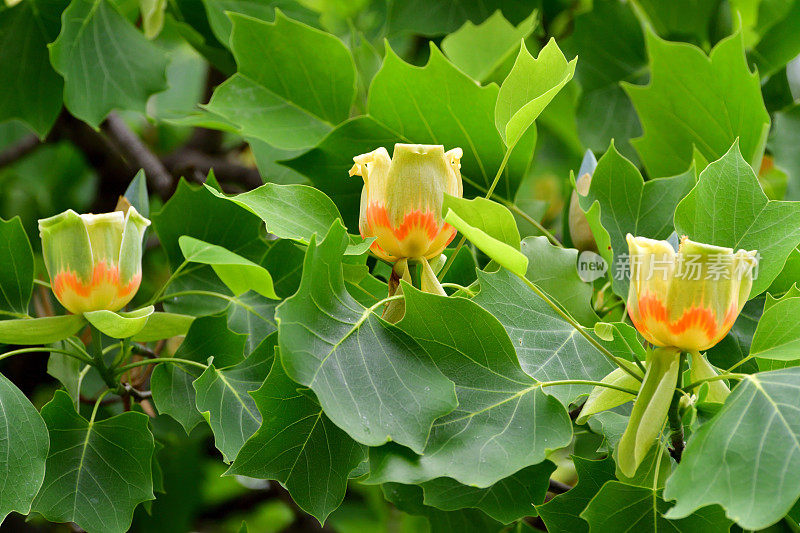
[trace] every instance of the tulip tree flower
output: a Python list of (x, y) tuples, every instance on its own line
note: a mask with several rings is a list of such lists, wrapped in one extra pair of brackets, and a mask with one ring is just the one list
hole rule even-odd
[(117, 311), (130, 301), (138, 290), (141, 280), (142, 243), (144, 232), (150, 221), (139, 214), (134, 207), (128, 207), (127, 212), (117, 211), (109, 213), (80, 215), (71, 210), (39, 221), (39, 226), (45, 263), (49, 274), (53, 291), (60, 303), (69, 311), (76, 314), (99, 310)]
[(756, 252), (740, 250), (735, 253), (732, 249), (694, 242), (683, 236), (677, 254), (669, 242), (628, 235), (627, 240), (629, 245), (631, 272), (627, 309), (633, 324), (646, 340), (655, 345), (673, 347), (692, 352), (706, 350), (719, 342), (729, 331), (747, 300), (752, 286), (752, 278)]
[(359, 229), (363, 238), (376, 237), (370, 248), (376, 256), (393, 263), (401, 259), (430, 259), (438, 257), (455, 236), (456, 230), (451, 225), (444, 223), (441, 213), (444, 193), (461, 197), (463, 190), (460, 168), (461, 148), (455, 148), (445, 152), (442, 145), (396, 144), (391, 159), (385, 148), (381, 147), (371, 152), (356, 157), (349, 174), (361, 176), (364, 181), (361, 199)]

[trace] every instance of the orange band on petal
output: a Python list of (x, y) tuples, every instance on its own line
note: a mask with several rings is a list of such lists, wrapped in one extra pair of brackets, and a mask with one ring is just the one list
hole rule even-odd
[(127, 284), (121, 284), (119, 270), (117, 266), (109, 267), (105, 261), (101, 261), (92, 269), (92, 278), (88, 283), (84, 283), (80, 277), (73, 271), (66, 271), (58, 273), (55, 277), (52, 285), (54, 294), (60, 299), (68, 289), (80, 297), (89, 298), (95, 290), (104, 284), (110, 285), (117, 288), (117, 297), (125, 298), (138, 289), (142, 277), (141, 273), (135, 274)]
[(713, 339), (716, 337), (718, 330), (716, 319), (716, 314), (711, 309), (703, 308), (693, 307), (684, 311), (680, 319), (675, 322), (668, 324), (669, 331), (676, 335), (680, 335), (691, 329), (696, 329), (703, 330), (709, 339)]

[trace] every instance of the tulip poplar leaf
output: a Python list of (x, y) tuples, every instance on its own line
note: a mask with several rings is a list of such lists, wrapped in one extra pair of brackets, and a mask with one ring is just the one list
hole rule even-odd
[(193, 384), (196, 393), (195, 400), (197, 409), (207, 420), (214, 434), (215, 444), (226, 462), (232, 462), (245, 442), (259, 427), (262, 419), (253, 399), (249, 393), (259, 388), (267, 376), (274, 357), (274, 337), (262, 343), (263, 348), (259, 348), (238, 365), (224, 369), (218, 369), (212, 363)]
[(150, 96), (167, 88), (166, 76), (167, 56), (161, 48), (147, 40), (120, 12), (115, 4), (109, 0), (73, 0), (63, 14), (61, 31), (56, 40), (50, 45), (50, 60), (54, 69), (64, 77), (64, 104), (71, 113), (96, 128), (113, 109), (127, 109), (145, 112), (146, 103)]
[(478, 508), (501, 523), (510, 523), (523, 517), (536, 515), (535, 504), (543, 502), (548, 489), (550, 476), (556, 468), (555, 464), (549, 461), (545, 461), (539, 464), (527, 467), (485, 489), (462, 485), (451, 478), (443, 477), (422, 483), (425, 504), (446, 511), (454, 511), (465, 508)]
[(419, 486), (394, 483), (387, 483), (381, 486), (385, 498), (403, 512), (425, 517), (429, 524), (430, 531), (436, 533), (454, 532), (473, 533), (499, 533), (508, 529), (505, 525), (493, 519), (483, 512), (477, 509), (463, 509), (456, 511), (444, 511), (424, 504), (424, 490)]
[(0, 343), (15, 345), (34, 345), (54, 343), (72, 336), (78, 332), (86, 323), (82, 315), (60, 315), (62, 316), (45, 317), (29, 319), (0, 320)]
[(47, 45), (55, 39), (59, 31), (61, 12), (68, 6), (69, 0), (44, 1), (40, 0), (29, 0), (0, 11), (0, 70), (3, 74), (3, 82), (0, 86), (0, 122), (17, 118), (29, 125), (40, 138), (44, 138), (52, 127), (62, 106), (63, 80), (51, 66)]
[(751, 346), (750, 355), (755, 357), (785, 361), (792, 361), (800, 359), (800, 323), (793, 320), (787, 320), (787, 317), (797, 316), (800, 311), (800, 297), (788, 297), (765, 306), (764, 312), (759, 321), (754, 334)]
[[(347, 47), (335, 36), (293, 20), (276, 10), (274, 22), (265, 22), (236, 12), (228, 15), (232, 23), (231, 49), (238, 65), (238, 72), (231, 81), (221, 87), (222, 92), (210, 106), (215, 113), (224, 109), (234, 115), (220, 113), (235, 123), (240, 119), (245, 133), (269, 142), (281, 139), (274, 145), (285, 148), (299, 148), (310, 146), (334, 125), (348, 118), (356, 92), (356, 73), (354, 61)], [(256, 115), (244, 116), (243, 111), (249, 106), (258, 111), (258, 115), (270, 118), (269, 123), (260, 123)], [(302, 136), (288, 128), (287, 120), (306, 130), (306, 135)], [(269, 131), (270, 124), (276, 128)]]
[(179, 245), (187, 261), (211, 265), (215, 272), (226, 285), (238, 297), (250, 289), (268, 298), (279, 299), (274, 290), (272, 277), (268, 271), (263, 267), (220, 246), (207, 243), (189, 236), (180, 236)]
[[(473, 300), (495, 316), (503, 324), (515, 348), (523, 370), (538, 381), (568, 380), (573, 379), (600, 380), (617, 367), (610, 362), (576, 330), (521, 281), (508, 272), (501, 270), (495, 273), (478, 272), (481, 291)], [(547, 392), (560, 400), (563, 404), (568, 405), (580, 396), (591, 392), (591, 387), (583, 385), (561, 385), (548, 388)]]
[(522, 39), (515, 65), (502, 84), (498, 94), (494, 116), (496, 126), (507, 147), (513, 147), (562, 88), (574, 75), (577, 57), (568, 62), (559, 48), (555, 40), (551, 38), (547, 45), (541, 50), (538, 57), (534, 58), (528, 51)]
[(251, 394), (263, 418), (262, 426), (244, 445), (227, 474), (277, 480), (286, 488), (300, 507), (323, 523), (331, 512), (339, 506), (344, 499), (349, 473), (365, 459), (367, 450), (330, 421), (313, 397), (313, 393), (298, 391), (298, 386), (286, 374), (280, 361), (276, 357), (269, 375), (260, 388)]
[(581, 208), (586, 212), (595, 209), (599, 210), (597, 217), (586, 217), (595, 236), (607, 231), (610, 249), (599, 249), (600, 253), (607, 262), (614, 292), (622, 298), (627, 298), (629, 280), (627, 266), (623, 259), (628, 253), (627, 234), (661, 240), (668, 238), (673, 231), (673, 216), (677, 205), (692, 189), (695, 184), (695, 175), (693, 169), (676, 176), (652, 180), (645, 182), (635, 165), (619, 153), (613, 143), (599, 161), (593, 175), (589, 191), (586, 196), (578, 195)]
[[(408, 143), (442, 144), (447, 150), (460, 146), (463, 150), (461, 171), (467, 193), (485, 195), (505, 154), (503, 140), (493, 126), (494, 109), (499, 89), (494, 83), (482, 87), (448, 61), (437, 47), (431, 44), (429, 61), (424, 67), (415, 67), (405, 62), (388, 47), (383, 64), (370, 85), (367, 109), (370, 116)], [(530, 164), (535, 138), (535, 130), (525, 136), (509, 157), (508, 166), (494, 193), (508, 200), (513, 200), (520, 183)]]
[(615, 480), (615, 463), (610, 456), (601, 460), (592, 460), (573, 455), (572, 458), (578, 478), (577, 484), (567, 492), (557, 495), (547, 502), (541, 505), (537, 505), (536, 509), (550, 533), (589, 533), (588, 523), (579, 517), (579, 516), (606, 481)]
[(100, 310), (87, 312), (83, 314), (87, 321), (102, 332), (112, 338), (120, 339), (132, 337), (138, 333), (144, 328), (154, 311), (153, 305), (129, 312), (115, 312), (107, 310)]
[(181, 424), (188, 436), (196, 426), (204, 421), (196, 405), (196, 392), (192, 384), (201, 374), (202, 370), (198, 368), (169, 363), (161, 363), (154, 368), (150, 380), (150, 385), (153, 401), (159, 413), (169, 415)]
[(800, 495), (800, 478), (790, 474), (800, 469), (800, 402), (798, 394), (800, 379), (800, 367), (749, 375), (734, 389), (722, 408), (711, 420), (699, 427), (690, 437), (680, 463), (666, 484), (663, 497), (668, 500), (676, 500), (676, 504), (665, 516), (671, 519), (681, 518), (704, 506), (718, 504), (724, 508), (726, 515), (745, 529), (756, 530), (766, 528), (788, 513)]
[(599, 319), (591, 307), (592, 286), (580, 278), (577, 271), (578, 251), (570, 248), (561, 248), (554, 245), (544, 236), (531, 236), (525, 238), (520, 244), (520, 250), (529, 260), (526, 277), (546, 292), (566, 310), (571, 316), (583, 325), (592, 325)]
[(6, 222), (0, 218), (0, 318), (6, 312), (23, 316), (27, 315), (29, 303), (33, 288), (34, 267), (33, 252), (20, 218), (16, 217)]
[(42, 415), (50, 434), (50, 446), (44, 483), (33, 504), (33, 510), (52, 522), (74, 522), (84, 530), (122, 533), (129, 530), (135, 507), (142, 502), (154, 499), (152, 471), (152, 458), (155, 446), (147, 415), (135, 412), (125, 412), (107, 419), (89, 421), (76, 412), (72, 401), (66, 392), (56, 391), (54, 398), (42, 408)]
[[(180, 237), (185, 235), (222, 247), (251, 259), (245, 252), (260, 243), (261, 222), (257, 216), (238, 207), (230, 202), (220, 198), (221, 194), (208, 188), (190, 185), (182, 178), (175, 192), (161, 210), (151, 216), (154, 228), (174, 270), (185, 260), (179, 244)], [(216, 183), (210, 175), (208, 183)], [(264, 246), (257, 246), (263, 255)], [(169, 287), (167, 292), (172, 292), (173, 288)]]
[(549, 450), (559, 448), (570, 441), (572, 433), (567, 413), (557, 400), (542, 391), (537, 382), (522, 370), (511, 342), (501, 323), (484, 309), (467, 299), (444, 297), (421, 292), (403, 283), (406, 309), (404, 319), (397, 325), (420, 343), (443, 374), (455, 383), (459, 407), (436, 421), (421, 456), (403, 455), (391, 447), (372, 449), (370, 453), (371, 472), (367, 482), (372, 483), (391, 481), (415, 483), (446, 476), (466, 485), (486, 488), (528, 466), (541, 463)]
[(334, 222), (326, 237), (317, 244), (317, 236), (312, 236), (305, 258), (301, 285), (296, 294), (284, 301), (277, 309), (282, 360), (288, 376), (313, 390), (328, 417), (357, 441), (370, 446), (377, 446), (391, 440), (422, 452), (434, 420), (452, 410), (457, 404), (453, 383), (438, 370), (426, 352), (405, 332), (379, 318), (375, 308), (366, 309), (347, 293), (342, 272), (342, 255), (349, 240), (341, 222)]
[(46, 425), (39, 413), (24, 394), (9, 380), (0, 373), (0, 434), (5, 435), (0, 441), (0, 524), (12, 510), (24, 514), (30, 513), (31, 503), (42, 485), (45, 475), (45, 464), (49, 447), (49, 439)]
[(670, 505), (661, 498), (661, 491), (655, 491), (651, 488), (629, 485), (615, 480), (607, 482), (593, 498), (580, 516), (589, 523), (590, 531), (613, 531), (623, 524), (632, 531), (639, 531), (643, 530), (656, 532), (667, 531), (678, 533), (702, 532), (707, 533), (727, 533), (732, 525), (719, 507), (704, 508), (691, 515), (684, 517), (679, 520), (667, 520), (664, 515)]
[(723, 157), (709, 165), (700, 175), (697, 185), (679, 204), (674, 215), (676, 231), (697, 242), (702, 242), (734, 249), (756, 250), (760, 256), (750, 296), (754, 297), (763, 292), (780, 273), (787, 258), (800, 243), (800, 202), (769, 200), (761, 188), (754, 172), (741, 155), (738, 143), (734, 144)]
[(479, 229), (491, 237), (516, 249), (520, 250), (520, 233), (513, 215), (505, 206), (482, 197), (477, 197), (472, 200), (445, 194), (441, 213), (446, 214), (450, 208), (457, 213), (460, 218), (475, 228)]
[(451, 61), (468, 75), (479, 82), (486, 82), (503, 65), (512, 58), (519, 45), (520, 40), (527, 38), (536, 26), (538, 13), (536, 12), (516, 26), (512, 25), (503, 15), (502, 11), (498, 10), (488, 18), (477, 25), (470, 21), (465, 22), (458, 30), (446, 36), (442, 41), (442, 49)]
[[(514, 247), (499, 240), (478, 227), (472, 225), (457, 214), (451, 207), (444, 218), (445, 222), (449, 223), (465, 236), (471, 242), (492, 259), (505, 268), (520, 276), (524, 276), (528, 268), (528, 258), (519, 251), (519, 242)], [(496, 230), (496, 227), (489, 227), (488, 230)], [(485, 221), (479, 219), (475, 222), (481, 223)]]
[(324, 236), (333, 221), (340, 218), (339, 211), (333, 201), (320, 191), (310, 186), (297, 184), (281, 185), (268, 183), (253, 190), (233, 196), (227, 196), (211, 187), (207, 189), (216, 196), (228, 200), (256, 215), (264, 221), (268, 231), (280, 238), (297, 240), (305, 244), (309, 243), (312, 235)]
[(623, 84), (637, 112), (645, 134), (632, 142), (651, 177), (671, 176), (682, 172), (692, 163), (695, 149), (707, 161), (714, 161), (724, 155), (738, 137), (744, 159), (755, 168), (760, 162), (770, 125), (770, 120), (762, 98), (759, 76), (748, 69), (741, 32), (720, 41), (707, 57), (700, 48), (690, 44), (665, 41), (648, 30), (646, 37), (651, 73), (650, 85), (644, 86)]

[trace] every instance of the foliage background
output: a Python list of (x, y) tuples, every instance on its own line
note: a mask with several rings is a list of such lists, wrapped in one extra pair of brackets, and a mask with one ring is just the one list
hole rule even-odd
[[(570, 172), (577, 172), (586, 149), (609, 158), (601, 170), (618, 163), (581, 204), (613, 205), (619, 179), (642, 189), (638, 197), (658, 198), (655, 215), (601, 213), (603, 226), (610, 229), (620, 217), (663, 239), (669, 235), (676, 204), (694, 185), (696, 176), (680, 178), (693, 161), (698, 171), (727, 153), (734, 140), (770, 200), (800, 200), (799, 132), (800, 62), (800, 2), (764, 0), (618, 1), (300, 0), (26, 0), (0, 9), (0, 218), (20, 216), (35, 249), (38, 245), (36, 220), (65, 210), (110, 211), (141, 167), (146, 173), (154, 222), (174, 237), (184, 228), (244, 254), (262, 222), (186, 184), (205, 183), (211, 167), (224, 192), (245, 192), (266, 182), (311, 184), (332, 197), (351, 232), (356, 226), (360, 180), (346, 178), (352, 156), (404, 140), (464, 147), (465, 197), (483, 196), (503, 157), (503, 140), (493, 125), (498, 87), (512, 69), (521, 41), (534, 57), (554, 37), (568, 59), (579, 56), (575, 74), (517, 143), (494, 198), (514, 213), (522, 238), (542, 235), (527, 219), (534, 219), (570, 245), (566, 216), (571, 191)], [(209, 425), (199, 423), (189, 435), (169, 416), (152, 419), (164, 484), (154, 503), (136, 508), (132, 531), (238, 531), (243, 519), (253, 531), (315, 531), (321, 529), (278, 484), (219, 476), (226, 470)], [(387, 503), (379, 486), (350, 483), (344, 504), (328, 518), (326, 532), (420, 531), (429, 521)], [(41, 409), (59, 388), (58, 373), (43, 355), (0, 361), (0, 370)], [(139, 304), (148, 300), (183, 258), (176, 240), (159, 231), (163, 248), (151, 231)], [(797, 220), (761, 244), (781, 248), (774, 266), (774, 295), (782, 295), (798, 279)], [(292, 294), (299, 281), (302, 252), (280, 240), (264, 258), (282, 298)], [(747, 354), (760, 307), (756, 303), (716, 352), (711, 360), (726, 368)], [(474, 251), (457, 259), (446, 281), (469, 285), (489, 259)], [(594, 315), (579, 281), (573, 279), (558, 300), (588, 323)], [(2, 531), (67, 531), (71, 528), (13, 514), (2, 524)], [(574, 454), (595, 459), (605, 430), (574, 445)], [(210, 316), (226, 308), (195, 299), (172, 307)], [(674, 217), (679, 230), (701, 232), (689, 205)], [(572, 485), (588, 464), (579, 458), (573, 468), (561, 468), (554, 477)], [(33, 304), (39, 314), (52, 314), (45, 292), (36, 287)], [(545, 240), (528, 239), (526, 254), (534, 261)], [(606, 257), (620, 253), (620, 235), (612, 232)], [(263, 39), (261, 21), (275, 22), (274, 31)], [(394, 502), (415, 500), (398, 486)], [(707, 192), (697, 200), (705, 206), (715, 194)], [(641, 183), (639, 170), (645, 178), (678, 177)], [(45, 275), (38, 255), (36, 272)], [(171, 197), (172, 208), (158, 212)], [(567, 390), (559, 400), (574, 399)]]

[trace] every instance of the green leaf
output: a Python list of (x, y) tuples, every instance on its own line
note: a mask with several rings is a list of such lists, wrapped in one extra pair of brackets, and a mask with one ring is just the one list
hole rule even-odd
[[(566, 53), (579, 56), (575, 76), (584, 92), (588, 93), (617, 86), (618, 81), (635, 81), (639, 73), (647, 64), (645, 49), (644, 35), (631, 3), (605, 0), (593, 3), (593, 8), (576, 16), (572, 35), (561, 43)], [(605, 109), (601, 113), (606, 113), (611, 110)]]
[[(48, 359), (47, 368), (47, 373), (61, 382), (65, 389), (76, 403), (79, 399), (79, 393), (84, 376), (81, 375), (81, 370), (87, 364), (75, 358), (61, 353), (51, 352)], [(54, 348), (75, 353), (79, 353), (75, 345), (64, 341), (59, 341), (53, 345)]]
[(800, 368), (794, 368), (750, 375), (734, 389), (722, 408), (711, 421), (704, 424), (690, 437), (681, 462), (668, 481), (664, 493), (664, 499), (677, 500), (676, 505), (667, 513), (667, 518), (681, 518), (704, 506), (717, 503), (723, 507), (727, 516), (746, 529), (762, 529), (776, 522), (788, 512), (800, 495), (800, 478), (783, 474), (800, 470), (800, 424), (796, 415), (800, 407), (797, 390)]
[(142, 502), (154, 499), (152, 475), (152, 458), (154, 451), (154, 440), (149, 428), (149, 418), (142, 413), (126, 412), (101, 421), (88, 421), (76, 412), (69, 395), (62, 391), (56, 391), (54, 398), (41, 410), (50, 435), (50, 449), (47, 461), (44, 483), (33, 504), (33, 510), (52, 522), (74, 522), (87, 531), (126, 532), (130, 527), (135, 507)]
[(656, 532), (667, 531), (680, 533), (701, 531), (705, 533), (724, 533), (730, 530), (731, 522), (726, 519), (721, 509), (717, 507), (703, 509), (692, 515), (678, 520), (667, 519), (664, 515), (669, 506), (661, 497), (661, 492), (643, 487), (629, 485), (616, 481), (608, 481), (599, 491), (580, 516), (589, 523), (590, 531), (610, 531), (617, 530), (621, 524), (634, 531), (651, 531)]
[(145, 218), (149, 218), (150, 214), (150, 206), (145, 173), (143, 169), (138, 171), (135, 176), (127, 188), (124, 194), (125, 199)]
[(417, 33), (427, 36), (440, 35), (455, 31), (467, 21), (477, 24), (489, 17), (494, 11), (499, 10), (514, 24), (518, 24), (530, 15), (532, 8), (531, 4), (519, 2), (515, 0), (488, 0), (480, 2), (475, 2), (468, 0), (453, 0), (444, 3), (421, 0), (409, 0), (405, 2), (393, 3), (390, 7), (388, 21), (390, 35), (408, 32)]
[(211, 29), (218, 40), (225, 45), (229, 45), (232, 27), (232, 23), (226, 12), (241, 13), (260, 20), (271, 22), (275, 17), (275, 8), (279, 7), (293, 19), (301, 21), (312, 26), (315, 18), (319, 19), (319, 14), (314, 12), (291, 0), (274, 0), (265, 2), (264, 0), (202, 0)]
[(47, 317), (31, 319), (17, 319), (0, 321), (0, 343), (7, 344), (27, 345), (46, 344), (54, 343), (67, 338), (78, 332), (86, 324), (82, 315), (63, 315), (61, 316)]
[(268, 298), (279, 299), (274, 290), (272, 277), (265, 268), (220, 246), (210, 244), (188, 236), (180, 236), (179, 245), (187, 261), (198, 263), (209, 264), (234, 295), (239, 296), (250, 290), (254, 291)]
[(52, 127), (62, 107), (63, 80), (51, 67), (47, 46), (56, 36), (59, 30), (61, 13), (67, 6), (68, 0), (45, 1), (41, 0), (29, 0), (0, 11), (0, 70), (4, 75), (4, 81), (0, 88), (0, 123), (10, 119), (20, 119), (30, 126), (40, 138), (44, 138)]
[(549, 240), (543, 236), (537, 237), (526, 237), (521, 243), (521, 251), (529, 260), (526, 277), (546, 292), (566, 310), (574, 318), (580, 323), (586, 325), (593, 325), (599, 319), (590, 305), (593, 292), (591, 284), (585, 282), (580, 278), (576, 267), (578, 259), (578, 251), (570, 248), (561, 248), (551, 244)]
[(770, 201), (762, 191), (755, 175), (740, 153), (738, 143), (734, 143), (728, 152), (719, 160), (709, 165), (701, 174), (697, 185), (680, 203), (675, 212), (675, 228), (681, 234), (686, 234), (692, 240), (736, 249), (757, 250), (760, 256), (757, 276), (754, 280), (750, 296), (754, 297), (764, 291), (779, 274), (788, 256), (800, 243), (800, 202)]
[(279, 96), (251, 78), (237, 73), (216, 88), (209, 103), (204, 108), (239, 126), (238, 133), (261, 140), (279, 149), (292, 150), (307, 148), (316, 145), (333, 127), (316, 116)]
[(442, 41), (442, 49), (451, 61), (469, 76), (480, 82), (485, 82), (501, 65), (511, 58), (512, 54), (518, 47), (521, 40), (526, 38), (531, 34), (537, 23), (537, 12), (533, 14), (517, 26), (512, 25), (504, 16), (500, 9), (477, 26), (468, 20), (456, 31), (446, 36)]
[(750, 352), (751, 356), (766, 359), (789, 361), (800, 359), (800, 324), (792, 320), (787, 320), (786, 317), (796, 316), (800, 308), (800, 298), (790, 297), (778, 301), (768, 307), (767, 305), (755, 331)]
[(207, 189), (218, 197), (229, 201), (258, 216), (266, 225), (267, 231), (280, 238), (297, 240), (305, 244), (309, 243), (313, 234), (321, 236), (326, 234), (332, 222), (340, 217), (337, 207), (324, 193), (310, 186), (296, 184), (282, 185), (268, 183), (256, 189), (233, 196), (226, 196), (220, 192), (210, 188)]
[(787, 173), (789, 177), (787, 185), (786, 200), (800, 200), (800, 151), (796, 150), (796, 140), (800, 132), (800, 104), (796, 104), (775, 114), (773, 131), (770, 136), (768, 146), (774, 158), (774, 165)]
[(150, 384), (153, 401), (159, 413), (169, 415), (181, 424), (187, 434), (191, 433), (196, 426), (204, 421), (196, 405), (196, 392), (192, 384), (201, 374), (198, 368), (169, 363), (161, 363), (155, 367), (151, 375)]
[(628, 255), (627, 233), (659, 240), (666, 240), (673, 231), (673, 217), (677, 205), (692, 189), (695, 184), (695, 174), (693, 169), (674, 177), (644, 181), (636, 166), (618, 152), (613, 142), (599, 162), (592, 177), (589, 193), (585, 196), (578, 195), (581, 208), (588, 213), (596, 204), (599, 211), (599, 218), (588, 217), (590, 226), (596, 237), (601, 230), (597, 225), (598, 220), (609, 236), (611, 248), (598, 250), (609, 265), (609, 271), (615, 294), (627, 299), (629, 278), (619, 269), (625, 266), (622, 258)]
[(167, 2), (166, 0), (139, 0), (140, 9), (142, 16), (142, 24), (144, 31), (145, 37), (149, 39), (153, 39), (159, 35), (164, 25), (164, 19)]
[[(636, 0), (636, 4), (643, 12), (647, 20), (653, 27), (658, 34), (667, 39), (676, 40), (693, 41), (699, 44), (707, 44), (709, 37), (709, 30), (712, 18), (717, 13), (718, 3), (713, 0), (677, 0), (670, 2), (661, 2), (657, 0)], [(691, 16), (686, 15), (691, 12)]]
[(316, 237), (312, 236), (306, 255), (301, 286), (295, 295), (285, 300), (278, 308), (276, 314), (279, 324), (281, 353), (287, 374), (297, 382), (311, 388), (317, 396), (327, 416), (354, 439), (366, 445), (376, 446), (392, 440), (418, 451), (422, 450), (434, 419), (451, 411), (457, 405), (453, 383), (440, 373), (416, 342), (401, 330), (377, 317), (372, 309), (366, 309), (347, 293), (343, 280), (341, 258), (349, 239), (340, 222), (334, 222), (326, 237), (317, 246)]
[(259, 388), (267, 376), (274, 357), (274, 348), (276, 340), (274, 336), (264, 341), (263, 347), (256, 350), (246, 359), (237, 365), (221, 371), (211, 364), (193, 384), (196, 392), (196, 407), (208, 421), (214, 434), (216, 447), (223, 455), (224, 460), (229, 463), (234, 460), (246, 440), (258, 429), (262, 419), (253, 399), (248, 393)]
[(495, 124), (506, 145), (510, 147), (514, 146), (543, 110), (552, 100), (565, 84), (571, 80), (575, 70), (577, 57), (568, 63), (555, 40), (551, 38), (547, 45), (541, 50), (538, 57), (534, 58), (528, 51), (523, 40), (514, 66), (500, 88), (495, 109)]
[(449, 209), (444, 220), (453, 226), (484, 253), (503, 267), (520, 276), (524, 276), (528, 267), (528, 258), (520, 252), (518, 244), (514, 247), (496, 239), (479, 228), (473, 226), (458, 215), (453, 209)]
[(226, 315), (222, 313), (213, 315), (196, 318), (190, 326), (185, 338), (175, 353), (175, 357), (205, 363), (210, 357), (214, 357), (214, 363), (216, 367), (223, 368), (239, 364), (244, 360), (244, 350), (247, 336), (233, 332), (229, 329)]
[(150, 316), (145, 325), (138, 333), (133, 336), (133, 340), (137, 342), (150, 342), (185, 335), (188, 331), (192, 323), (196, 319), (192, 316), (162, 312), (154, 312)]
[(771, 27), (763, 36), (751, 53), (761, 77), (765, 78), (773, 74), (795, 58), (800, 52), (800, 40), (797, 36), (800, 31), (800, 2), (794, 1), (783, 19)]
[(238, 73), (216, 91), (209, 109), (240, 125), (243, 134), (261, 139), (280, 148), (291, 149), (313, 146), (336, 124), (348, 118), (356, 93), (356, 77), (355, 64), (349, 51), (341, 41), (332, 35), (288, 18), (276, 9), (275, 22), (269, 23), (237, 13), (228, 14), (232, 24), (231, 47), (238, 66)]
[(520, 250), (520, 234), (514, 216), (505, 206), (482, 197), (478, 197), (470, 200), (445, 194), (441, 213), (446, 214), (450, 208), (457, 213), (459, 217), (471, 226), (482, 231), (491, 237), (516, 249)]
[(154, 311), (153, 305), (133, 311), (116, 313), (106, 310), (93, 311), (84, 313), (84, 317), (95, 327), (110, 337), (120, 339), (132, 337), (141, 331), (145, 326)]
[(602, 460), (591, 460), (577, 456), (572, 456), (578, 479), (577, 484), (570, 490), (565, 493), (557, 495), (552, 499), (542, 505), (535, 506), (549, 533), (589, 533), (588, 523), (582, 520), (579, 516), (606, 481), (614, 480), (615, 466), (614, 460), (610, 456)]
[(29, 301), (32, 293), (34, 272), (33, 253), (20, 218), (16, 217), (7, 222), (0, 218), (0, 315), (5, 311), (23, 316), (27, 315)]
[(176, 191), (160, 211), (152, 215), (153, 226), (173, 268), (177, 268), (185, 260), (179, 245), (179, 237), (186, 235), (227, 248), (235, 253), (249, 257), (245, 251), (260, 243), (261, 222), (258, 217), (216, 196), (206, 188), (192, 186), (182, 179), (179, 183)]
[(443, 511), (423, 504), (424, 496), (422, 487), (412, 485), (406, 485), (395, 483), (388, 483), (381, 486), (384, 497), (402, 511), (410, 514), (423, 516), (428, 519), (431, 533), (450, 533), (456, 531), (466, 533), (495, 533), (507, 528), (487, 515), (483, 512), (475, 509), (469, 509), (457, 511)]
[(0, 431), (5, 436), (0, 441), (0, 505), (0, 524), (12, 510), (24, 515), (30, 512), (31, 504), (40, 488), (45, 477), (45, 462), (48, 454), (49, 440), (47, 429), (41, 416), (22, 392), (4, 376), (0, 373)]
[(313, 393), (298, 391), (298, 385), (287, 376), (278, 358), (276, 358), (269, 375), (260, 388), (252, 394), (263, 420), (260, 428), (243, 446), (227, 474), (277, 480), (288, 489), (293, 499), (302, 509), (316, 517), (322, 523), (343, 501), (350, 472), (365, 459), (365, 448), (353, 440), (329, 420), (318, 403), (312, 399)]
[(425, 294), (404, 283), (406, 314), (398, 325), (425, 348), (441, 372), (455, 383), (459, 407), (436, 421), (421, 457), (392, 453), (393, 448), (373, 449), (370, 456), (371, 474), (368, 483), (392, 481), (415, 483), (446, 476), (466, 485), (485, 488), (529, 465), (541, 463), (549, 450), (566, 446), (571, 440), (572, 430), (565, 410), (556, 399), (545, 394), (537, 382), (523, 371), (508, 335), (496, 318), (470, 300)]
[(713, 161), (724, 155), (738, 137), (743, 156), (750, 165), (755, 167), (760, 163), (770, 122), (769, 116), (763, 104), (758, 74), (750, 72), (745, 59), (741, 32), (719, 42), (708, 57), (696, 46), (685, 43), (667, 42), (648, 31), (647, 41), (651, 72), (651, 83), (646, 86), (623, 85), (635, 107), (644, 130), (644, 136), (632, 142), (651, 177), (669, 176), (684, 172), (691, 164), (695, 148), (707, 161)]
[[(507, 271), (501, 270), (495, 273), (478, 272), (481, 291), (473, 300), (495, 316), (503, 324), (516, 350), (521, 365), (527, 374), (540, 381), (585, 379), (590, 380), (600, 380), (615, 368), (606, 358), (568, 323), (522, 282)], [(552, 394), (567, 406), (578, 397), (591, 391), (591, 387), (580, 385), (563, 385), (549, 388), (548, 393)]]
[(404, 141), (404, 139), (370, 116), (361, 116), (343, 122), (334, 128), (315, 148), (295, 158), (280, 162), (305, 176), (320, 190), (327, 194), (341, 210), (346, 228), (358, 228), (358, 221), (363, 180), (357, 177), (348, 177), (348, 171), (353, 165), (354, 156), (372, 151), (381, 145), (390, 150), (395, 143)]
[(545, 461), (539, 464), (525, 468), (485, 489), (463, 485), (450, 478), (444, 477), (435, 479), (422, 484), (425, 504), (446, 511), (450, 511), (466, 508), (478, 508), (493, 518), (504, 523), (510, 523), (526, 516), (536, 516), (535, 506), (544, 500), (549, 484), (549, 479), (555, 468), (555, 464), (549, 461)]
[[(494, 111), (499, 89), (493, 84), (482, 87), (451, 64), (435, 46), (431, 44), (429, 62), (421, 68), (405, 63), (392, 49), (387, 49), (383, 65), (370, 86), (368, 105), (368, 113), (384, 126), (398, 135), (406, 142), (436, 144), (444, 145), (446, 149), (462, 147), (464, 151), (461, 170), (467, 196), (484, 195), (488, 190), (505, 154), (504, 142), (494, 127)], [(512, 200), (530, 163), (535, 135), (533, 130), (510, 156), (507, 171), (494, 192), (507, 200)]]
[[(50, 46), (50, 59), (54, 69), (64, 77), (64, 103), (71, 113), (96, 128), (113, 109), (133, 110), (144, 112), (148, 98), (153, 94), (167, 89), (166, 74), (167, 58), (162, 49), (150, 42), (120, 13), (115, 5), (108, 0), (72, 0), (62, 17), (62, 28), (58, 37)], [(113, 42), (116, 46), (107, 46)]]

